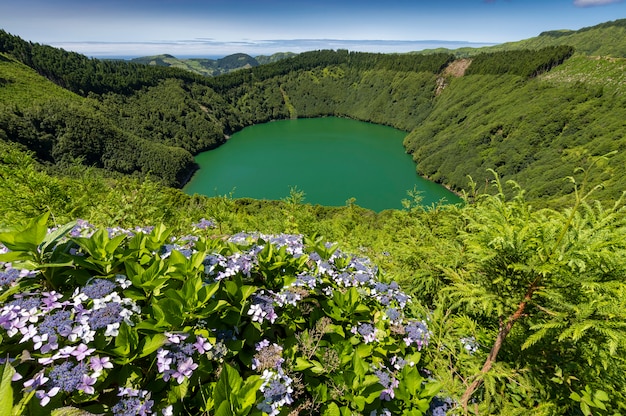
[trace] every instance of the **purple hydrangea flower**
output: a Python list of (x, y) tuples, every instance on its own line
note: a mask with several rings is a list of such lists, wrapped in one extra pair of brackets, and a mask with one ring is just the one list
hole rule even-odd
[(407, 346), (411, 345), (413, 343), (417, 344), (418, 350), (420, 350), (427, 345), (430, 337), (430, 332), (427, 326), (424, 322), (420, 321), (413, 320), (408, 323), (405, 327), (405, 336), (403, 340)]
[(120, 388), (120, 391), (117, 395), (123, 398), (114, 406), (111, 409), (114, 416), (146, 416), (152, 414), (152, 407), (154, 403), (150, 398), (150, 393), (146, 391), (135, 390), (128, 388)]
[(357, 328), (356, 332), (363, 337), (364, 343), (367, 344), (371, 342), (373, 342), (377, 340), (376, 335), (376, 330), (373, 325), (372, 325), (368, 323), (360, 323)]
[(293, 380), (289, 377), (280, 369), (279, 371), (265, 370), (261, 377), (264, 381), (260, 389), (264, 396), (263, 401), (257, 405), (258, 409), (266, 413), (270, 416), (275, 416), (279, 414), (282, 407), (293, 403), (293, 399), (290, 393), (293, 393), (293, 389), (291, 386)]
[(69, 361), (65, 361), (51, 370), (49, 374), (50, 382), (53, 387), (58, 387), (61, 391), (68, 392), (72, 392), (78, 390), (78, 386), (83, 380), (83, 376), (87, 375), (85, 365), (81, 363), (75, 364)]
[(392, 400), (395, 396), (395, 390), (399, 385), (399, 381), (394, 377), (392, 377), (389, 371), (386, 367), (384, 367), (375, 371), (375, 375), (379, 378), (379, 382), (385, 389), (381, 392), (380, 398), (381, 400), (388, 401)]
[(17, 280), (20, 276), (20, 274), (19, 270), (12, 268), (10, 268), (3, 271), (0, 271), (0, 286), (8, 285), (12, 283)]
[(47, 334), (50, 336), (60, 335), (66, 337), (72, 332), (74, 321), (72, 318), (70, 311), (60, 310), (46, 316), (43, 321), (39, 324), (38, 329), (39, 333), (43, 334)]
[(274, 302), (273, 298), (265, 294), (263, 290), (258, 293), (252, 296), (252, 303), (249, 309), (247, 314), (252, 316), (252, 321), (261, 323), (265, 320), (267, 320), (271, 323), (274, 323), (278, 316), (275, 311), (273, 306)]
[(208, 220), (204, 218), (203, 218), (197, 223), (191, 224), (195, 227), (199, 229), (203, 229), (216, 228), (216, 223), (212, 220)]
[(106, 279), (96, 279), (86, 286), (82, 288), (81, 292), (85, 294), (89, 299), (99, 299), (105, 297), (114, 291), (117, 286), (116, 283)]
[(115, 302), (108, 302), (104, 307), (94, 310), (88, 320), (90, 327), (94, 330), (105, 328), (110, 325), (115, 324), (120, 324), (123, 320), (122, 311), (122, 307), (119, 303)]

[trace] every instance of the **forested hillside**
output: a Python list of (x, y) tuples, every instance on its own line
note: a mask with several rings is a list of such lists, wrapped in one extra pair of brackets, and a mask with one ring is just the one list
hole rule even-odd
[[(316, 51), (215, 77), (203, 77), (181, 69), (88, 58), (0, 33), (0, 414), (63, 415), (69, 414), (364, 415), (626, 415), (626, 208), (624, 199), (626, 103), (626, 59), (589, 56), (568, 43), (514, 53), (485, 51), (471, 59), (457, 60), (453, 53), (389, 55), (341, 51)], [(220, 145), (230, 133), (252, 124), (279, 118), (342, 116), (394, 126), (407, 132), (405, 144), (423, 174), (465, 194), (465, 205), (423, 207), (420, 195), (410, 191), (401, 209), (375, 213), (352, 204), (334, 208), (310, 205), (296, 188), (280, 202), (187, 195), (178, 188), (193, 170), (193, 154)], [(591, 38), (605, 34), (603, 25), (582, 32)]]
[[(514, 179), (528, 189), (529, 195), (544, 202), (568, 191), (555, 182), (584, 164), (588, 157), (620, 149), (625, 116), (621, 59), (597, 60), (576, 52), (571, 46), (552, 46), (537, 50), (489, 52), (474, 56), (463, 74), (451, 74), (446, 69), (454, 60), (453, 54), (388, 54), (356, 53), (343, 50), (307, 52), (287, 59), (215, 77), (203, 77), (181, 69), (93, 59), (25, 41), (3, 32), (2, 45), (5, 90), (21, 76), (11, 75), (22, 62), (56, 84), (79, 95), (73, 96), (58, 88), (49, 104), (40, 108), (27, 100), (36, 94), (21, 94), (5, 101), (0, 118), (5, 138), (25, 144), (42, 159), (56, 164), (78, 158), (87, 164), (123, 173), (152, 174), (169, 185), (181, 186), (194, 169), (192, 155), (220, 145), (228, 135), (246, 126), (275, 119), (300, 117), (341, 116), (393, 126), (409, 133), (404, 145), (413, 155), (420, 173), (459, 192), (467, 186), (469, 176), (483, 183), (488, 168), (494, 168), (505, 180)], [(594, 175), (596, 181), (619, 177), (625, 155), (617, 154), (612, 171)], [(608, 182), (599, 197), (609, 200), (621, 194), (619, 181)], [(82, 140), (75, 140), (81, 122), (90, 134)], [(601, 36), (607, 28), (603, 26), (582, 32)], [(602, 72), (591, 68), (602, 64)], [(616, 77), (605, 77), (606, 70)], [(608, 28), (622, 27), (616, 22)]]
[(215, 76), (224, 74), (241, 69), (249, 68), (271, 63), (297, 55), (295, 53), (287, 52), (281, 52), (267, 56), (263, 55), (254, 57), (241, 53), (229, 55), (219, 59), (199, 58), (177, 58), (171, 55), (165, 54), (161, 55), (140, 57), (131, 59), (131, 63), (138, 63), (148, 65), (170, 67), (184, 69), (191, 72), (206, 76)]

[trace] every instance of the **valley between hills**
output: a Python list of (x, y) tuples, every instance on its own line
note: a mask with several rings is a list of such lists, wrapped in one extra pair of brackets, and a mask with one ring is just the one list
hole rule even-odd
[[(257, 360), (264, 347), (282, 353), (275, 381), (285, 388), (278, 414), (371, 415), (386, 406), (387, 414), (564, 415), (626, 415), (626, 217), (623, 196), (626, 173), (626, 19), (573, 31), (548, 31), (530, 39), (483, 48), (439, 49), (400, 55), (328, 50), (258, 57), (237, 54), (218, 60), (181, 60), (165, 54), (128, 61), (100, 60), (28, 41), (0, 29), (0, 263), (0, 304), (7, 315), (26, 293), (94, 306), (75, 290), (97, 283), (124, 297), (125, 314), (136, 316), (82, 343), (66, 338), (68, 364), (93, 347), (103, 357), (99, 370), (66, 391), (55, 384), (61, 365), (40, 365), (58, 360), (5, 314), (0, 322), (2, 369), (0, 380), (0, 413), (19, 414), (110, 414), (118, 402), (117, 383), (138, 387), (136, 396), (163, 414), (261, 415), (270, 413)], [(196, 169), (194, 155), (221, 146), (231, 134), (252, 125), (275, 120), (338, 116), (405, 130), (404, 150), (412, 156), (419, 174), (464, 196), (464, 204), (423, 206), (420, 194), (408, 191), (402, 210), (370, 211), (349, 200), (341, 208), (307, 204), (305, 193), (295, 189), (277, 201), (185, 194), (181, 189)], [(197, 373), (188, 367), (167, 373), (164, 359), (193, 332), (197, 353), (208, 341), (216, 355), (201, 359)], [(36, 391), (15, 380), (14, 371), (40, 385)], [(312, 275), (326, 291), (302, 282)], [(393, 326), (398, 312), (411, 323)], [(274, 318), (261, 308), (282, 308)], [(301, 296), (291, 304), (284, 300), (286, 295)]]

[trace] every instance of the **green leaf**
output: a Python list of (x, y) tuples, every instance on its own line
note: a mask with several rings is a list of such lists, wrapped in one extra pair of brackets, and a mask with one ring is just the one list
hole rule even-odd
[[(217, 409), (215, 413), (215, 416), (234, 416), (230, 403), (227, 401), (223, 401), (217, 405)], [(217, 400), (215, 403), (218, 404)]]
[[(5, 262), (12, 262), (19, 261), (23, 262), (27, 261), (34, 262), (35, 258), (32, 253), (23, 251), (8, 251), (10, 252), (0, 254), (0, 261)], [(38, 266), (34, 263), (28, 267), (30, 269), (34, 269)], [(23, 263), (19, 266), (24, 267)]]
[(138, 335), (134, 329), (124, 322), (120, 326), (118, 335), (115, 339), (115, 347), (113, 350), (116, 354), (122, 357), (126, 357), (130, 356), (133, 351), (137, 348), (138, 340)]
[(341, 412), (338, 406), (335, 402), (331, 402), (323, 413), (323, 416), (341, 416)]
[(360, 384), (362, 380), (363, 380), (368, 369), (368, 365), (358, 353), (353, 355), (353, 369), (356, 377), (353, 381), (353, 388), (357, 388)]
[(51, 416), (97, 416), (97, 415), (77, 408), (66, 406), (68, 407), (64, 407), (56, 409), (51, 412)]
[(354, 408), (360, 412), (362, 412), (366, 404), (366, 401), (364, 397), (360, 396), (355, 396), (354, 398), (353, 396), (352, 404), (356, 405), (355, 406)]
[(189, 383), (189, 379), (185, 378), (181, 384), (175, 383), (171, 383), (172, 387), (170, 389), (169, 396), (170, 402), (178, 402), (183, 400), (186, 396), (188, 391)]
[(163, 334), (159, 333), (151, 337), (147, 336), (143, 339), (145, 340), (142, 349), (142, 351), (139, 357), (144, 357), (150, 354), (158, 349), (166, 343), (167, 337)]
[(172, 298), (165, 298), (160, 300), (157, 304), (161, 309), (167, 322), (171, 324), (175, 328), (180, 327), (184, 321), (183, 314), (183, 306), (181, 302)]
[(211, 298), (219, 289), (219, 282), (208, 284), (204, 284), (199, 290), (197, 294), (199, 303), (204, 304), (211, 299)]
[(430, 383), (425, 383), (423, 386), (423, 390), (420, 395), (421, 398), (430, 397), (435, 397), (440, 391), (443, 385), (443, 383), (439, 382), (428, 382)]
[(594, 392), (594, 397), (596, 401), (607, 401), (609, 400), (609, 396), (608, 395), (605, 391), (601, 390), (598, 390)]
[(49, 216), (49, 212), (47, 212), (31, 220), (25, 228), (19, 231), (6, 232), (0, 233), (0, 240), (8, 249), (15, 251), (29, 251), (34, 252), (43, 241), (47, 233), (47, 221)]
[(326, 372), (326, 370), (323, 365), (319, 362), (315, 360), (313, 360), (311, 361), (312, 365), (310, 368), (312, 372), (319, 375), (320, 374), (322, 374)]
[(251, 376), (246, 379), (244, 384), (237, 395), (239, 399), (238, 401), (241, 408), (241, 415), (248, 415), (249, 411), (254, 405), (257, 401), (257, 392), (263, 383), (263, 380), (258, 376)]
[(12, 411), (13, 403), (13, 399), (12, 378), (15, 372), (12, 366), (7, 361), (2, 368), (2, 374), (0, 380), (0, 415), (11, 415)]
[(49, 246), (55, 247), (57, 243), (71, 231), (77, 223), (77, 221), (73, 221), (58, 228), (52, 232), (46, 235), (41, 246), (41, 251), (46, 252)]
[(302, 371), (312, 367), (313, 363), (301, 357), (296, 357), (296, 363), (294, 367), (294, 371)]
[(231, 409), (232, 400), (232, 395), (236, 395), (239, 390), (243, 381), (241, 377), (235, 369), (228, 364), (224, 364), (219, 378), (216, 385), (213, 398), (219, 410), (223, 403), (229, 403), (228, 408)]

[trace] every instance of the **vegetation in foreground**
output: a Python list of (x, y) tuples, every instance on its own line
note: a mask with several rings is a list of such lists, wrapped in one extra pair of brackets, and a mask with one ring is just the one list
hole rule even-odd
[[(2, 354), (17, 360), (5, 364), (5, 381), (15, 372), (23, 377), (0, 390), (20, 410), (22, 406), (44, 414), (51, 408), (83, 408), (95, 413), (122, 409), (120, 402), (145, 409), (212, 414), (222, 405), (224, 414), (365, 414), (387, 408), (391, 414), (528, 414), (563, 415), (624, 413), (624, 333), (626, 321), (623, 280), (626, 250), (624, 204), (620, 201), (608, 207), (594, 200), (582, 173), (570, 206), (563, 209), (533, 209), (518, 188), (513, 199), (506, 197), (498, 179), (494, 180), (495, 195), (470, 192), (466, 206), (420, 207), (418, 194), (404, 201), (406, 209), (373, 213), (351, 204), (339, 209), (303, 204), (304, 195), (296, 190), (280, 202), (192, 197), (154, 183), (101, 177), (98, 171), (76, 165), (74, 179), (47, 176), (28, 155), (12, 147), (12, 160), (2, 161), (3, 176), (17, 194), (3, 193), (2, 210), (13, 214), (0, 238), (9, 250), (3, 256), (2, 308), (15, 313), (16, 297), (56, 289), (60, 307), (36, 313), (33, 322), (10, 333), (12, 319), (4, 318)], [(129, 322), (116, 321), (121, 335), (113, 338), (104, 326), (95, 331), (93, 339), (67, 338), (56, 329), (57, 349), (45, 349), (40, 328), (48, 313), (65, 312), (73, 326), (79, 326), (77, 315), (96, 316), (95, 306), (128, 309)], [(410, 322), (419, 323), (421, 344), (406, 345), (407, 327), (392, 326), (393, 306)], [(251, 367), (266, 346), (268, 355), (280, 353), (281, 365), (265, 375)], [(62, 392), (56, 368), (64, 363), (85, 379)], [(79, 295), (96, 283), (112, 287), (102, 303)], [(173, 350), (188, 344), (190, 362), (175, 375)], [(201, 340), (218, 352), (224, 342), (222, 362), (193, 348)], [(268, 401), (266, 383), (272, 376), (284, 395)], [(71, 218), (86, 218), (97, 225), (80, 235)], [(408, 357), (417, 365), (393, 369), (392, 356)], [(218, 337), (214, 329), (239, 331), (239, 338), (226, 340)], [(89, 366), (95, 356), (114, 367), (95, 370)], [(54, 206), (51, 216), (14, 226)], [(214, 219), (215, 228), (193, 227), (204, 217)], [(205, 315), (214, 323), (206, 327), (195, 323)], [(399, 304), (402, 292), (412, 299), (402, 309)], [(315, 287), (301, 285), (306, 276), (314, 277)], [(235, 393), (227, 397), (222, 392), (228, 382)], [(290, 305), (282, 296), (302, 297)], [(383, 289), (396, 298), (380, 298)], [(314, 322), (329, 323), (323, 332)], [(57, 197), (71, 204), (53, 205)], [(135, 229), (156, 223), (154, 230)], [(324, 245), (323, 241), (340, 241), (340, 245)], [(410, 378), (421, 383), (404, 384), (412, 371)], [(169, 357), (171, 374), (164, 370)]]

